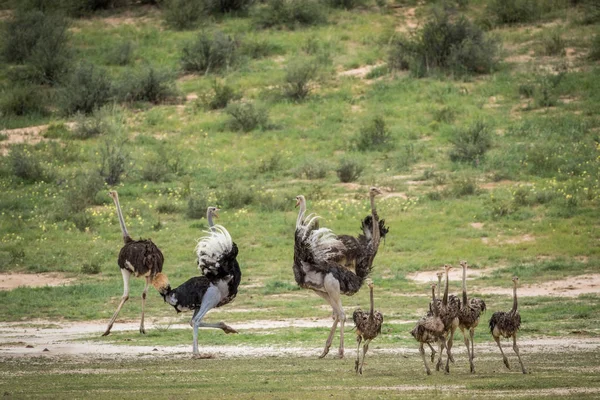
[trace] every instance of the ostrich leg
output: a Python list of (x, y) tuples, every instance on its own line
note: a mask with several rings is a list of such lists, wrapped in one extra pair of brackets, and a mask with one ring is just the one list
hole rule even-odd
[(510, 366), (508, 360), (503, 351), (500, 342), (500, 337), (498, 336), (499, 337), (494, 337), (494, 339), (496, 342), (500, 350), (503, 357), (503, 361), (507, 369), (510, 369)]
[(436, 351), (435, 350), (431, 344), (432, 343), (427, 343), (429, 347), (431, 350), (431, 360), (432, 364), (434, 362), (435, 358)]
[(420, 343), (419, 351), (422, 357), (427, 375), (431, 375), (431, 372), (426, 359), (424, 347), (423, 343)]
[(120, 269), (123, 277), (124, 287), (124, 292), (120, 302), (107, 327), (105, 331), (102, 336), (106, 336), (110, 334), (111, 329), (122, 307), (129, 297), (129, 279), (131, 275), (131, 271), (124, 269)]
[(141, 316), (140, 329), (140, 333), (145, 334), (146, 332), (144, 326), (144, 311), (148, 288), (152, 280), (152, 278), (150, 277), (146, 277), (146, 282), (145, 287), (142, 294), (142, 303)]
[(460, 327), (462, 328), (460, 328), (463, 335), (465, 345), (467, 350), (470, 366), (471, 373), (475, 372), (474, 371), (474, 367), (472, 359), (472, 354), (470, 349), (469, 340), (466, 333), (464, 328)]
[(362, 376), (362, 369), (365, 361), (366, 353), (367, 353), (369, 344), (371, 340), (366, 340), (364, 345), (363, 348), (363, 356), (361, 364), (359, 370), (359, 372)]
[(517, 337), (516, 332), (513, 336), (513, 349), (517, 355), (518, 359), (522, 369), (523, 374), (527, 374), (527, 371), (524, 366), (520, 356), (519, 349), (517, 343)]
[(473, 359), (475, 358), (474, 351), (474, 331), (476, 326), (474, 326), (470, 328), (470, 332), (471, 350), (471, 358)]
[[(355, 363), (355, 372), (359, 373), (358, 372), (359, 363), (360, 353), (360, 349), (362, 340), (362, 336), (358, 335), (360, 336), (357, 336), (357, 341), (358, 345), (357, 352), (357, 357)], [(363, 356), (364, 358), (364, 353)]]
[(332, 326), (323, 351), (319, 358), (325, 357), (328, 353), (333, 340), (333, 337), (337, 328), (338, 322), (338, 317), (336, 313), (335, 309), (329, 296), (327, 293), (316, 291), (317, 294), (328, 302), (332, 306), (333, 312), (333, 317), (334, 321)]

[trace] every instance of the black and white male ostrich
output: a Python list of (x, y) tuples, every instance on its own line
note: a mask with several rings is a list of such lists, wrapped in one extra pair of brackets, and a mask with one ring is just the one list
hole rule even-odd
[(423, 360), (426, 372), (429, 376), (431, 372), (426, 359), (424, 345), (427, 344), (431, 347), (431, 343), (438, 343), (440, 355), (445, 347), (445, 333), (444, 324), (439, 314), (440, 302), (436, 301), (435, 288), (436, 290), (436, 283), (431, 284), (432, 294), (431, 313), (427, 313), (427, 315), (421, 318), (411, 332), (411, 334), (420, 344), (419, 351)]
[(118, 195), (116, 191), (110, 191), (109, 195), (113, 200), (115, 204), (124, 242), (124, 246), (120, 250), (118, 261), (124, 284), (124, 292), (120, 302), (107, 327), (102, 336), (108, 335), (122, 307), (129, 297), (129, 280), (132, 274), (136, 277), (144, 276), (146, 283), (142, 295), (142, 309), (141, 320), (139, 329), (140, 333), (145, 334), (144, 321), (144, 310), (147, 293), (148, 288), (155, 276), (162, 271), (164, 260), (163, 254), (155, 244), (149, 239), (134, 240), (127, 231), (119, 201)]
[(366, 229), (365, 235), (368, 239), (366, 248), (360, 252), (356, 261), (355, 272), (338, 263), (346, 250), (345, 246), (329, 228), (319, 228), (317, 223), (318, 217), (312, 214), (305, 217), (306, 207), (304, 196), (297, 196), (296, 199), (300, 209), (296, 224), (293, 269), (295, 280), (300, 287), (313, 290), (332, 306), (334, 321), (323, 351), (320, 358), (328, 354), (339, 322), (340, 326), (340, 345), (338, 354), (341, 359), (344, 355), (344, 328), (346, 317), (343, 309), (340, 295), (353, 295), (359, 290), (372, 269), (373, 261), (380, 243), (379, 220), (375, 207), (374, 195), (381, 192), (376, 187), (370, 190), (371, 195), (372, 223), (371, 230)]
[[(383, 315), (378, 311), (374, 311), (373, 283), (369, 278), (368, 285), (370, 292), (370, 309), (369, 313), (366, 313), (359, 308), (354, 311), (353, 316), (353, 320), (355, 324), (358, 345), (357, 352), (357, 357), (355, 363), (355, 372), (362, 374), (362, 371), (369, 343), (380, 334), (383, 321)], [(363, 347), (362, 356), (362, 360), (359, 367), (360, 353), (360, 345), (363, 340), (365, 341)]]
[(214, 225), (208, 235), (202, 238), (197, 245), (198, 267), (204, 275), (191, 278), (173, 290), (169, 283), (167, 276), (161, 273), (157, 275), (153, 282), (154, 286), (163, 297), (165, 302), (173, 306), (178, 313), (184, 311), (193, 310), (194, 312), (190, 325), (194, 328), (193, 333), (193, 357), (199, 357), (198, 342), (198, 327), (222, 329), (226, 333), (237, 333), (237, 331), (223, 322), (215, 323), (206, 323), (201, 321), (209, 310), (230, 303), (236, 297), (238, 288), (241, 281), (241, 272), (237, 259), (238, 249), (227, 230), (222, 225)]
[[(449, 270), (453, 268), (447, 264), (444, 266), (446, 279), (445, 284), (444, 295), (439, 308), (439, 314), (444, 324), (445, 335), (447, 336), (446, 345), (447, 357), (445, 369), (445, 373), (449, 373), (449, 361), (455, 362), (451, 352), (454, 334), (459, 324), (459, 319), (458, 317), (461, 305), (459, 298), (453, 295), (448, 296), (449, 282)], [(436, 367), (436, 371), (440, 369), (442, 364), (442, 354), (440, 353)]]
[(209, 206), (207, 209), (207, 218), (209, 229), (214, 232), (213, 226), (214, 227), (213, 217), (218, 218), (218, 214), (219, 208), (213, 206)]
[[(474, 361), (474, 331), (479, 323), (481, 313), (486, 310), (486, 303), (481, 299), (473, 297), (469, 299), (467, 298), (466, 279), (466, 273), (468, 265), (466, 261), (461, 261), (460, 264), (463, 270), (462, 285), (462, 300), (459, 315), (459, 328), (463, 335), (469, 358), (470, 368), (471, 373), (475, 373)], [(469, 330), (471, 347), (469, 349), (469, 339), (465, 330)]]
[(513, 308), (508, 312), (495, 312), (492, 316), (489, 322), (490, 331), (501, 352), (505, 366), (510, 369), (508, 360), (502, 349), (500, 342), (500, 337), (513, 338), (513, 349), (517, 356), (522, 369), (523, 374), (527, 374), (527, 372), (520, 357), (519, 348), (517, 344), (517, 333), (520, 328), (521, 318), (518, 311), (517, 294), (518, 277), (512, 277), (513, 285)]

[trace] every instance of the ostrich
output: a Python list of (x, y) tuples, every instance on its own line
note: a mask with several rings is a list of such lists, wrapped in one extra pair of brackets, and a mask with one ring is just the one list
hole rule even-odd
[(155, 244), (149, 239), (133, 240), (127, 231), (119, 202), (117, 191), (110, 191), (109, 195), (113, 200), (115, 204), (124, 242), (124, 246), (120, 250), (118, 261), (124, 284), (124, 292), (120, 302), (107, 327), (102, 336), (107, 336), (110, 332), (113, 325), (122, 307), (129, 297), (129, 280), (132, 273), (136, 277), (144, 276), (146, 283), (142, 295), (142, 309), (140, 327), (139, 329), (140, 333), (145, 334), (144, 321), (144, 310), (147, 292), (149, 286), (156, 275), (162, 271), (164, 260), (163, 254)]
[[(370, 310), (368, 314), (362, 311), (360, 308), (355, 310), (353, 314), (353, 320), (355, 324), (358, 344), (357, 353), (357, 357), (355, 363), (355, 371), (361, 374), (366, 354), (370, 341), (376, 337), (381, 333), (381, 328), (383, 321), (383, 315), (378, 311), (374, 311), (373, 288), (373, 284), (369, 278), (368, 285), (370, 292)], [(359, 368), (360, 350), (361, 340), (365, 341), (363, 348), (363, 358)]]
[[(449, 373), (449, 361), (455, 362), (451, 352), (454, 333), (459, 324), (458, 315), (461, 307), (459, 299), (453, 295), (448, 296), (449, 280), (449, 270), (453, 268), (447, 264), (444, 267), (446, 277), (444, 295), (440, 305), (439, 314), (444, 324), (445, 333), (448, 337), (446, 344), (447, 357), (445, 369), (445, 373)], [(441, 368), (442, 360), (442, 354), (440, 353), (436, 367), (436, 371)]]
[(520, 327), (521, 321), (520, 315), (517, 308), (517, 291), (518, 277), (512, 277), (513, 285), (513, 308), (508, 312), (495, 312), (492, 316), (489, 323), (490, 331), (501, 352), (505, 366), (510, 370), (509, 362), (502, 349), (500, 342), (500, 336), (507, 338), (513, 337), (513, 349), (517, 356), (522, 369), (523, 374), (528, 374), (521, 359), (517, 342), (517, 333)]
[(214, 232), (214, 228), (213, 217), (218, 218), (218, 211), (220, 211), (220, 209), (216, 207), (212, 206), (211, 206), (207, 208), (207, 218), (209, 229)]
[(432, 292), (432, 313), (427, 315), (419, 320), (411, 332), (411, 334), (420, 344), (419, 351), (422, 357), (425, 367), (426, 372), (429, 376), (431, 372), (426, 359), (424, 345), (426, 343), (431, 347), (431, 342), (437, 342), (441, 348), (439, 350), (440, 354), (445, 346), (444, 328), (444, 324), (439, 315), (439, 308), (435, 293), (436, 285), (434, 282), (431, 286)]
[[(435, 301), (430, 302), (429, 307), (429, 311), (427, 315), (432, 317), (433, 313), (433, 308), (435, 304), (439, 309), (442, 301), (441, 298), (441, 281), (443, 276), (443, 272), (438, 272), (436, 273), (438, 280), (437, 289), (437, 293)], [(432, 343), (427, 342), (428, 345), (431, 351), (431, 362), (433, 363), (435, 359), (436, 351), (431, 344)]]
[[(296, 282), (300, 287), (313, 290), (332, 306), (334, 321), (320, 359), (328, 354), (338, 323), (340, 324), (340, 345), (338, 354), (341, 359), (344, 355), (344, 327), (346, 318), (342, 305), (340, 294), (353, 295), (359, 290), (372, 268), (372, 264), (378, 248), (380, 239), (379, 220), (375, 209), (374, 196), (371, 196), (372, 220), (372, 231), (365, 250), (360, 253), (356, 262), (356, 272), (349, 270), (338, 262), (346, 250), (345, 246), (329, 228), (319, 228), (317, 224), (318, 217), (311, 214), (305, 218), (306, 206), (303, 196), (297, 196), (297, 205), (301, 205), (296, 224), (293, 271)], [(375, 187), (372, 193), (380, 192)]]
[(232, 301), (236, 296), (241, 279), (241, 270), (236, 259), (238, 252), (237, 246), (232, 240), (227, 230), (223, 226), (214, 225), (208, 235), (200, 240), (197, 247), (200, 268), (204, 275), (191, 278), (173, 290), (165, 274), (158, 274), (152, 283), (163, 297), (164, 301), (173, 306), (178, 313), (183, 311), (194, 310), (193, 316), (190, 324), (193, 328), (193, 357), (199, 357), (198, 344), (198, 327), (222, 329), (226, 333), (237, 333), (237, 331), (223, 322), (215, 323), (206, 323), (201, 321), (207, 312), (213, 308), (222, 306)]
[[(471, 374), (475, 372), (475, 369), (473, 361), (474, 357), (474, 329), (478, 326), (481, 313), (486, 310), (486, 304), (482, 299), (476, 298), (467, 299), (466, 278), (466, 271), (468, 266), (466, 261), (461, 261), (460, 264), (463, 270), (462, 285), (462, 301), (459, 316), (459, 327), (463, 335), (469, 358)], [(470, 339), (471, 347), (469, 350), (469, 340), (465, 331), (468, 330), (470, 334)]]

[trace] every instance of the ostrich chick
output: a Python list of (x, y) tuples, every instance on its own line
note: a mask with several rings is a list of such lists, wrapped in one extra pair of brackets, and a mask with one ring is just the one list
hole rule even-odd
[(445, 329), (444, 324), (439, 315), (439, 309), (435, 293), (436, 285), (434, 282), (431, 286), (432, 292), (432, 315), (428, 314), (419, 320), (414, 328), (410, 333), (420, 344), (419, 351), (422, 357), (427, 375), (431, 375), (431, 371), (426, 360), (424, 346), (425, 342), (429, 345), (436, 342), (440, 345), (439, 352), (441, 354), (445, 345)]
[[(353, 318), (356, 328), (358, 346), (357, 351), (357, 356), (355, 364), (355, 372), (362, 374), (362, 371), (366, 354), (370, 341), (376, 337), (381, 333), (381, 328), (383, 321), (383, 315), (378, 311), (374, 311), (373, 286), (372, 280), (368, 279), (368, 286), (370, 290), (370, 310), (368, 314), (362, 311), (360, 308), (354, 311)], [(362, 362), (359, 367), (360, 351), (360, 346), (363, 339), (364, 341)]]

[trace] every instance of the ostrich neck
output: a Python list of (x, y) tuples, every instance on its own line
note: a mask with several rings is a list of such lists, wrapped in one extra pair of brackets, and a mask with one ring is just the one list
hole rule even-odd
[(370, 287), (370, 317), (373, 317), (374, 315), (374, 302), (373, 289), (374, 288)]
[(380, 238), (379, 223), (375, 206), (375, 196), (371, 194), (370, 198), (372, 215), (372, 235), (374, 254), (377, 250), (379, 245)]
[(467, 297), (466, 278), (466, 267), (463, 267), (462, 289), (462, 295), (464, 306), (468, 305), (467, 304)]
[(214, 226), (213, 217), (212, 219), (212, 214), (209, 210), (207, 213), (207, 215), (208, 225), (211, 231), (215, 231)]
[(440, 298), (441, 296), (442, 277), (443, 276), (440, 276), (442, 275), (438, 276), (437, 294), (437, 297)]
[(449, 274), (447, 269), (446, 272), (446, 277), (444, 294), (443, 299), (443, 304), (446, 305), (448, 304), (448, 298), (449, 280)]
[(513, 289), (513, 306), (511, 312), (511, 313), (515, 313), (517, 310), (518, 303), (517, 300), (517, 287), (516, 282)]
[(298, 225), (303, 223), (302, 219), (303, 220), (306, 210), (306, 202), (303, 200), (301, 200), (299, 206), (299, 212), (297, 221), (297, 225)]
[(436, 318), (438, 315), (438, 308), (436, 302), (435, 288), (433, 286), (432, 289), (432, 297), (433, 301), (432, 304), (433, 314)]
[(127, 242), (128, 237), (130, 240), (130, 236), (128, 233), (122, 213), (118, 197), (118, 195), (113, 198), (116, 207), (119, 221), (123, 236), (124, 240)]

